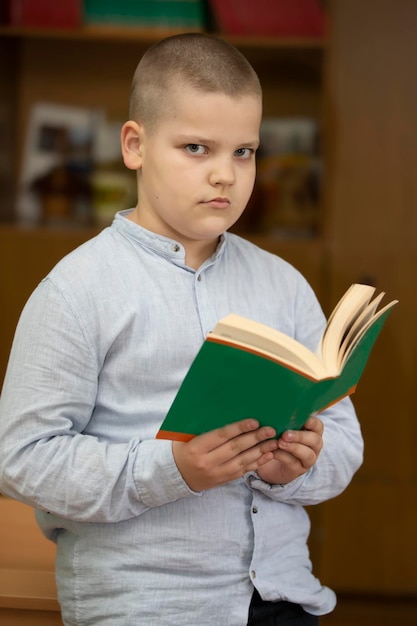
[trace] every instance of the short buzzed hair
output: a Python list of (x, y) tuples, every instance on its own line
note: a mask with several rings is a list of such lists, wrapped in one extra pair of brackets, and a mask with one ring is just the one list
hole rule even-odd
[(187, 33), (169, 37), (160, 41), (149, 48), (139, 62), (132, 81), (129, 114), (131, 118), (151, 127), (169, 104), (171, 99), (169, 88), (188, 86), (204, 93), (223, 93), (232, 97), (252, 95), (262, 98), (262, 91), (259, 79), (255, 71), (243, 54), (233, 45), (217, 37), (200, 33)]

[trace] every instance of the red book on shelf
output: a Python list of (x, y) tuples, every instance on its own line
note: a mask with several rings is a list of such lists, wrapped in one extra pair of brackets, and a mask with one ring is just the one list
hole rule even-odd
[(82, 0), (65, 0), (63, 3), (56, 0), (9, 0), (8, 21), (11, 26), (15, 26), (70, 29), (80, 27), (82, 20)]
[(320, 0), (209, 0), (214, 17), (220, 30), (225, 33), (236, 35), (283, 37), (323, 37), (325, 30), (325, 15)]

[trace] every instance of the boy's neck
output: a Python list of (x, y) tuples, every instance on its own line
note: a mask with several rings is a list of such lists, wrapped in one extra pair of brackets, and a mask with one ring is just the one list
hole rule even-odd
[(183, 244), (185, 248), (186, 256), (186, 265), (194, 270), (198, 270), (205, 261), (210, 258), (215, 251), (217, 247), (219, 242), (219, 237), (215, 241), (205, 242), (197, 241), (199, 242), (192, 242), (187, 244)]

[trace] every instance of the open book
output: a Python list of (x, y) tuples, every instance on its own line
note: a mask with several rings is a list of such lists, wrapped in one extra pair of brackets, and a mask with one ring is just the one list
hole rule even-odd
[(300, 429), (311, 414), (322, 410), (354, 391), (379, 333), (397, 300), (392, 301), (378, 309), (384, 293), (374, 297), (375, 288), (367, 285), (355, 284), (348, 289), (331, 314), (316, 351), (312, 352), (305, 346), (281, 332), (265, 325), (234, 314), (222, 318), (207, 337), (191, 366), (157, 435), (159, 439), (187, 440), (197, 435), (247, 417), (258, 419), (260, 424), (274, 427), (279, 437), (286, 429)]

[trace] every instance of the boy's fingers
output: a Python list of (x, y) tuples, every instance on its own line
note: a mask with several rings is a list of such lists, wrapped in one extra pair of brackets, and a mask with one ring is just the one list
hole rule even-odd
[(322, 435), (324, 431), (324, 425), (322, 420), (313, 414), (306, 422), (304, 428), (308, 430), (312, 430), (320, 435)]
[[(198, 437), (199, 440), (207, 446), (207, 450), (216, 448), (230, 441), (232, 446), (236, 451), (240, 451), (252, 446), (259, 442), (275, 437), (276, 433), (274, 429), (269, 427), (259, 427), (258, 421), (250, 418), (229, 424), (221, 428), (213, 430)], [(251, 438), (241, 437), (247, 434), (253, 434)]]
[(277, 450), (278, 442), (275, 438), (275, 429), (268, 427), (260, 427), (256, 420), (249, 419), (234, 423), (213, 431), (197, 436), (186, 443), (173, 442), (173, 452), (177, 465), (190, 486), (199, 485), (199, 490), (233, 480), (251, 470), (273, 459), (273, 453)]

